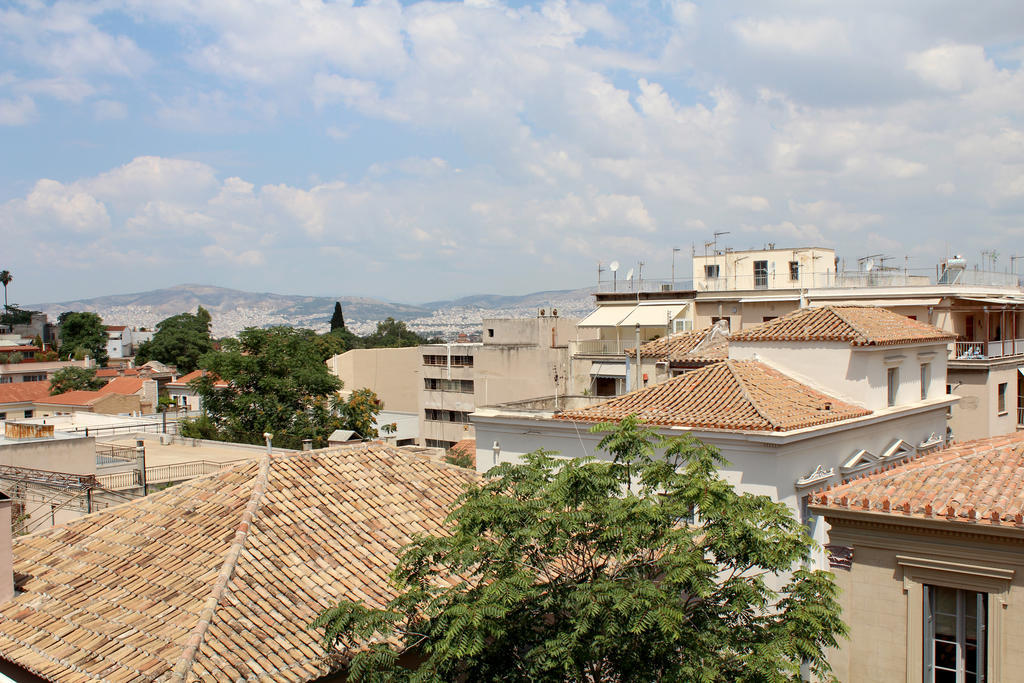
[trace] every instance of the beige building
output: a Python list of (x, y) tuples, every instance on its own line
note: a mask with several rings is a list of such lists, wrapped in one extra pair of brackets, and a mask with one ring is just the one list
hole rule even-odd
[(419, 409), (420, 386), (418, 382), (421, 364), (421, 353), (417, 347), (400, 348), (354, 349), (334, 356), (326, 361), (329, 370), (345, 383), (341, 396), (346, 396), (356, 389), (369, 388), (375, 392), (387, 411), (416, 414)]
[(59, 370), (66, 367), (74, 367), (91, 368), (95, 367), (95, 363), (91, 358), (80, 361), (31, 361), (19, 363), (8, 363), (0, 364), (0, 384), (39, 381), (47, 381)]
[(961, 444), (815, 494), (809, 508), (829, 523), (828, 560), (839, 588), (844, 620), (850, 628), (849, 636), (829, 658), (840, 681), (886, 681), (910, 683), (948, 681), (1018, 681), (1024, 668), (1024, 654), (1017, 637), (1024, 629), (1024, 478), (1021, 474), (1024, 435), (1014, 434)]
[(767, 249), (734, 251), (730, 249), (718, 250), (711, 254), (693, 255), (693, 287), (697, 292), (716, 291), (793, 289), (833, 286), (836, 282), (837, 260), (833, 249), (817, 247), (787, 248), (772, 247)]
[(64, 393), (36, 400), (34, 404), (34, 417), (45, 417), (79, 412), (100, 413), (110, 415), (132, 415), (141, 414), (142, 410), (141, 396), (134, 394), (129, 395), (108, 392), (79, 390)]
[(479, 406), (494, 402), (512, 401), (540, 395), (568, 393), (570, 383), (569, 341), (576, 336), (577, 319), (558, 317), (556, 310), (547, 315), (544, 310), (535, 318), (511, 319), (486, 319), (482, 321), (482, 342), (466, 344), (438, 344), (421, 346), (419, 419), (422, 445), (448, 449), (461, 440), (475, 438), (469, 415)]

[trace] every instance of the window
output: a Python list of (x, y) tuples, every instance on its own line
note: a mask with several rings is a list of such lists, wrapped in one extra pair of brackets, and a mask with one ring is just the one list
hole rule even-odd
[(727, 332), (730, 328), (730, 317), (712, 317), (711, 320), (713, 326), (720, 321), (725, 321), (725, 328)]
[(926, 683), (980, 683), (985, 682), (987, 645), (986, 640), (987, 606), (987, 594), (979, 592), (935, 586), (924, 585), (925, 642), (924, 663)]
[(930, 363), (924, 363), (920, 365), (920, 396), (921, 400), (926, 400), (928, 397), (928, 393), (930, 385), (931, 376), (930, 367)]
[(425, 443), (427, 447), (440, 448), (449, 449), (455, 445), (455, 442), (449, 441), (440, 440), (432, 439), (426, 439)]
[(0, 376), (0, 384), (13, 383), (13, 378), (9, 376)]
[(5, 412), (0, 412), (0, 420), (6, 420), (6, 416), (7, 417)]
[(899, 367), (887, 368), (887, 405), (891, 407), (896, 405), (899, 382)]
[(450, 422), (459, 423), (469, 423), (469, 412), (462, 411), (435, 409), (425, 409), (425, 420), (430, 421)]
[(717, 264), (709, 264), (704, 266), (705, 278), (710, 279), (715, 279), (719, 277), (720, 270), (720, 266)]
[(774, 320), (778, 318), (778, 316), (763, 316), (762, 318), (762, 322), (768, 322)]
[(24, 411), (24, 418), (32, 418), (34, 414), (34, 410), (28, 409)]
[(1007, 412), (1006, 405), (1007, 383), (1000, 383), (998, 386), (997, 407), (998, 413), (1001, 414)]
[(47, 375), (45, 373), (41, 374), (32, 374), (24, 375), (22, 381), (25, 382), (44, 381), (47, 379)]
[(492, 328), (488, 328), (488, 337), (493, 338), (494, 336), (494, 329)]
[[(446, 355), (423, 355), (423, 365), (444, 366), (448, 366), (448, 356)], [(451, 355), (451, 366), (456, 366), (473, 367), (473, 357), (466, 355)]]
[(431, 391), (439, 391), (465, 393), (474, 393), (474, 384), (473, 380), (462, 380), (456, 379), (452, 380), (437, 378), (424, 378), (425, 389)]
[(767, 287), (768, 283), (768, 260), (759, 260), (753, 262), (754, 282), (754, 287)]
[(799, 278), (799, 261), (789, 261), (789, 273), (791, 281), (797, 281)]

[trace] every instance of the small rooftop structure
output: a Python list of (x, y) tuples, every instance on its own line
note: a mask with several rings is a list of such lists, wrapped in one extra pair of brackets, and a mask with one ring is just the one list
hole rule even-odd
[(809, 387), (760, 362), (751, 360), (728, 360), (699, 369), (650, 387), (634, 391), (593, 406), (555, 414), (554, 419), (584, 422), (618, 421), (631, 414), (652, 425), (673, 426), (717, 430), (771, 432), (790, 431), (870, 415), (871, 411), (827, 395)]
[(16, 598), (0, 606), (0, 657), (25, 670), (52, 680), (315, 680), (331, 672), (331, 661), (319, 646), (321, 634), (306, 627), (324, 609), (342, 599), (363, 600), (369, 607), (382, 608), (394, 594), (387, 576), (396, 566), (398, 552), (417, 534), (440, 533), (451, 505), (477, 474), (399, 449), (372, 443), (339, 449), (261, 457), (14, 541), (14, 572), (23, 579)]

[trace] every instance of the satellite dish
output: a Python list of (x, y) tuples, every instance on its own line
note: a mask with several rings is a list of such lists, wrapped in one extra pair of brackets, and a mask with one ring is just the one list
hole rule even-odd
[(618, 271), (620, 265), (618, 261), (616, 260), (614, 261), (613, 261), (609, 264), (609, 268), (613, 273)]
[(634, 270), (631, 268), (627, 273), (626, 278), (627, 280), (631, 280), (633, 278)]
[(874, 262), (873, 258), (868, 258), (865, 264), (865, 270), (866, 272), (870, 272), (872, 270), (874, 266)]

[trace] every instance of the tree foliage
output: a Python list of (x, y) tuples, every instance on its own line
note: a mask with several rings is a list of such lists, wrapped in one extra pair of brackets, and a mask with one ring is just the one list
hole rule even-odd
[(58, 316), (61, 342), (60, 355), (63, 360), (74, 356), (76, 350), (83, 349), (100, 365), (104, 365), (107, 360), (106, 347), (108, 336), (102, 320), (98, 314), (91, 312), (75, 312), (67, 311)]
[(416, 346), (429, 342), (426, 338), (408, 329), (405, 321), (397, 321), (391, 316), (382, 321), (378, 322), (376, 331), (362, 338), (365, 348), (390, 348)]
[[(262, 443), (265, 431), (274, 434), (274, 445), (289, 448), (300, 448), (303, 439), (310, 438), (316, 447), (325, 446), (330, 433), (342, 424), (331, 408), (331, 400), (341, 388), (341, 381), (329, 372), (308, 332), (285, 327), (267, 329), (247, 328), (235, 339), (225, 340), (222, 351), (206, 353), (200, 360), (200, 366), (210, 372), (194, 382), (215, 434), (219, 439), (247, 443)], [(214, 386), (218, 377), (228, 383), (226, 388)]]
[(337, 330), (344, 330), (345, 328), (344, 316), (340, 302), (336, 302), (330, 323), (330, 331), (333, 332)]
[(350, 430), (355, 432), (364, 439), (370, 439), (378, 437), (377, 418), (382, 409), (382, 405), (375, 392), (368, 388), (354, 390), (347, 399), (339, 399), (334, 403), (335, 413), (341, 420), (343, 424), (341, 428)]
[[(527, 455), (523, 464), (503, 464), (491, 470), (483, 483), (470, 486), (447, 518), (448, 535), (417, 539), (405, 549), (392, 576), (398, 595), (384, 610), (371, 609), (360, 602), (342, 602), (322, 614), (310, 627), (324, 629), (324, 646), (351, 656), (348, 674), (351, 681), (611, 681), (778, 682), (799, 680), (802, 661), (819, 677), (830, 676), (824, 653), (844, 631), (831, 575), (803, 568), (813, 543), (786, 506), (761, 495), (738, 494), (716, 471), (723, 462), (716, 450), (689, 437), (662, 438), (629, 417), (620, 425), (599, 425), (607, 434), (600, 446), (614, 455), (614, 462), (554, 458), (543, 450)], [(407, 653), (418, 653), (421, 663), (413, 670), (398, 665)], [(685, 521), (698, 510), (699, 524)]]
[(210, 332), (211, 316), (205, 308), (199, 305), (196, 314), (184, 313), (167, 318), (156, 325), (157, 330), (151, 339), (139, 345), (136, 351), (135, 361), (139, 366), (153, 359), (162, 363), (176, 366), (178, 371), (183, 374), (197, 370), (200, 357), (213, 350), (213, 342)]
[(85, 368), (73, 366), (69, 366), (56, 371), (51, 379), (50, 395), (57, 395), (68, 391), (83, 390), (94, 391), (103, 387), (105, 383), (102, 379), (98, 378), (96, 368)]

